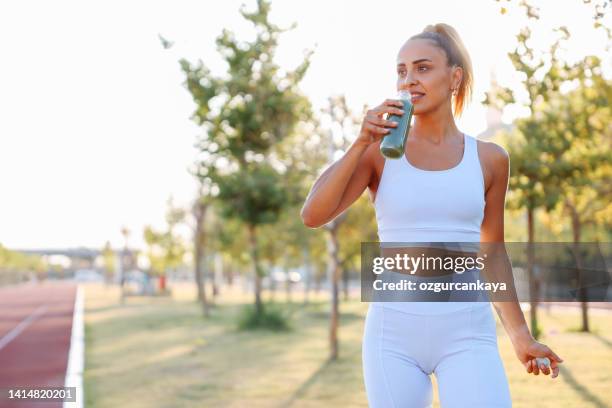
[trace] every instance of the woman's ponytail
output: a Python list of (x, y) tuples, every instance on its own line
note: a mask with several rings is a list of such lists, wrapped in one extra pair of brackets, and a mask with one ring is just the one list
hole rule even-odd
[(430, 39), (446, 53), (449, 66), (455, 65), (461, 67), (463, 71), (463, 76), (461, 81), (453, 98), (454, 107), (453, 112), (455, 116), (460, 116), (466, 105), (470, 100), (472, 95), (473, 81), (473, 75), (471, 59), (462, 41), (457, 32), (452, 26), (442, 23), (433, 25), (429, 25), (420, 33), (410, 38), (413, 39)]

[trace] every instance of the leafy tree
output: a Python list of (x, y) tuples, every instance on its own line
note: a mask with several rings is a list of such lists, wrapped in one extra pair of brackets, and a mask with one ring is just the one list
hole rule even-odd
[(205, 89), (194, 86), (190, 89), (198, 106), (196, 117), (208, 124), (208, 131), (197, 146), (205, 157), (214, 158), (205, 166), (201, 166), (201, 174), (209, 178), (219, 191), (215, 198), (222, 203), (222, 214), (227, 218), (235, 217), (245, 225), (248, 231), (251, 257), (254, 271), (256, 312), (260, 314), (264, 311), (261, 296), (261, 280), (264, 273), (259, 262), (260, 257), (257, 239), (257, 231), (260, 226), (277, 221), (289, 197), (283, 182), (284, 170), (268, 161), (271, 149), (292, 133), (296, 124), (307, 117), (309, 112), (309, 103), (297, 88), (308, 68), (310, 53), (306, 54), (304, 60), (295, 70), (283, 73), (273, 59), (280, 35), (284, 30), (269, 21), (270, 3), (264, 0), (258, 0), (255, 11), (240, 10), (242, 16), (254, 25), (256, 35), (253, 41), (239, 41), (230, 30), (223, 30), (216, 42), (218, 50), (227, 64), (228, 72), (225, 77), (215, 77), (201, 62), (196, 70), (188, 70), (195, 84), (201, 84)]
[[(534, 337), (538, 338), (537, 315), (537, 283), (533, 274), (533, 243), (535, 239), (535, 210), (542, 207), (549, 212), (561, 205), (567, 206), (569, 189), (593, 179), (594, 175), (586, 163), (601, 162), (595, 157), (594, 161), (572, 159), (584, 144), (574, 117), (568, 114), (568, 109), (562, 107), (570, 98), (561, 90), (580, 78), (586, 71), (585, 63), (579, 63), (572, 66), (558, 58), (558, 51), (562, 43), (571, 37), (566, 27), (557, 28), (560, 38), (554, 42), (548, 51), (538, 57), (529, 44), (531, 30), (525, 26), (517, 36), (518, 44), (515, 50), (508, 54), (516, 70), (522, 74), (523, 86), (527, 93), (530, 116), (516, 120), (514, 131), (505, 137), (511, 159), (510, 191), (508, 197), (509, 209), (525, 209), (527, 213), (528, 243), (528, 258), (527, 267), (530, 280), (530, 290), (531, 306), (530, 310), (531, 324)], [(502, 107), (516, 102), (511, 89), (498, 87), (487, 94), (484, 104), (493, 104)], [(539, 10), (522, 0), (519, 4), (525, 8), (528, 19), (539, 20)], [(578, 127), (590, 121), (591, 111)]]
[(27, 280), (31, 274), (40, 277), (47, 268), (47, 264), (40, 256), (22, 253), (20, 252), (11, 250), (0, 244), (0, 285), (5, 284), (19, 283)]
[(176, 227), (185, 220), (185, 210), (174, 206), (171, 198), (168, 202), (168, 208), (166, 214), (167, 229), (163, 231), (158, 231), (150, 226), (146, 226), (143, 233), (144, 239), (147, 245), (147, 256), (149, 260), (151, 272), (160, 277), (160, 290), (165, 292), (166, 288), (165, 281), (167, 271), (175, 269), (183, 264), (186, 251), (186, 246), (182, 239), (176, 232)]
[(610, 104), (612, 93), (612, 82), (603, 77), (600, 58), (591, 56), (578, 63), (574, 68), (579, 84), (577, 88), (556, 100), (544, 110), (544, 115), (550, 119), (550, 127), (559, 139), (568, 139), (572, 147), (558, 158), (558, 166), (572, 170), (558, 178), (556, 186), (564, 198), (558, 202), (556, 209), (557, 218), (567, 214), (571, 224), (574, 254), (577, 268), (582, 314), (582, 331), (589, 332), (587, 300), (582, 283), (583, 263), (580, 245), (584, 241), (583, 230), (586, 225), (603, 226), (609, 233), (612, 222), (612, 158), (610, 154), (612, 141), (612, 116), (610, 110)]

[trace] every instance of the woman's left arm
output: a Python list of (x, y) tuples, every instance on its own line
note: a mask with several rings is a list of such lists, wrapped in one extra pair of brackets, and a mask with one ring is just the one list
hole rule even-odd
[[(552, 378), (557, 377), (559, 371), (558, 364), (563, 360), (545, 345), (538, 342), (534, 339), (530, 332), (516, 295), (511, 264), (505, 248), (504, 233), (504, 213), (506, 192), (508, 188), (510, 164), (509, 156), (506, 150), (494, 143), (481, 143), (484, 153), (484, 161), (489, 181), (485, 194), (486, 202), (483, 221), (481, 227), (481, 242), (484, 243), (483, 248), (490, 248), (485, 269), (493, 277), (494, 281), (506, 283), (507, 289), (506, 294), (499, 296), (504, 299), (492, 302), (501, 321), (513, 344), (517, 356), (528, 372), (538, 376), (540, 370), (547, 375), (552, 371)], [(538, 366), (535, 360), (539, 357), (548, 357), (550, 362), (550, 368), (542, 363)]]

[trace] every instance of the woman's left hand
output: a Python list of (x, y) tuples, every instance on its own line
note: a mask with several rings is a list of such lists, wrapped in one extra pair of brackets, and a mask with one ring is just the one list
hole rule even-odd
[[(548, 375), (552, 372), (552, 378), (558, 377), (559, 369), (558, 364), (564, 361), (547, 346), (536, 341), (533, 337), (529, 336), (529, 337), (519, 340), (513, 343), (516, 355), (523, 365), (525, 366), (527, 373), (537, 375), (539, 375), (540, 370), (543, 374)], [(550, 367), (541, 361), (537, 362), (536, 358), (539, 360), (546, 358), (550, 361)]]

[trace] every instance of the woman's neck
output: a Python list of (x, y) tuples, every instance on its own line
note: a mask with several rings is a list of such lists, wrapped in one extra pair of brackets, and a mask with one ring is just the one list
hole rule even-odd
[(441, 109), (441, 110), (424, 115), (415, 116), (414, 125), (411, 127), (410, 132), (414, 138), (426, 139), (432, 143), (438, 144), (450, 138), (456, 137), (461, 134), (455, 123), (451, 111), (446, 109)]

